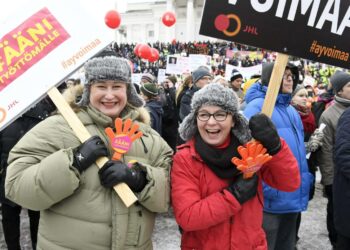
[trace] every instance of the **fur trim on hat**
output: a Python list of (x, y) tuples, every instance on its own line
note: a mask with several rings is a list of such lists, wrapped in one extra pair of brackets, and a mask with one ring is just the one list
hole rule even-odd
[(121, 82), (127, 84), (127, 102), (131, 105), (135, 107), (140, 107), (144, 105), (143, 99), (138, 95), (134, 86), (131, 82), (131, 69), (129, 64), (127, 60), (123, 58), (112, 56), (98, 57), (93, 58), (86, 62), (84, 66), (85, 72), (85, 84), (81, 100), (76, 104), (79, 106), (86, 106), (89, 104), (91, 83), (92, 85), (95, 80), (113, 80)]
[(232, 129), (232, 133), (237, 137), (241, 144), (245, 144), (252, 138), (250, 132), (248, 125), (248, 121), (239, 113), (239, 103), (237, 95), (233, 91), (232, 89), (226, 88), (220, 84), (216, 83), (212, 83), (197, 91), (194, 95), (192, 99), (191, 106), (191, 111), (189, 115), (185, 117), (185, 118), (179, 127), (179, 133), (182, 139), (186, 141), (190, 140), (198, 131), (197, 124), (196, 115), (199, 109), (203, 106), (207, 106), (209, 105), (221, 107), (224, 110), (232, 114), (235, 125)]

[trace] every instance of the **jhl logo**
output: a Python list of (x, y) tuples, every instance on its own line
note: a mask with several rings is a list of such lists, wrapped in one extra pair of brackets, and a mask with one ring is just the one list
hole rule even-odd
[[(233, 14), (229, 14), (225, 15), (226, 14), (221, 14), (217, 16), (214, 23), (216, 29), (223, 32), (226, 36), (232, 37), (238, 34), (241, 28), (241, 21), (239, 17), (237, 15)], [(231, 19), (235, 21), (236, 23), (236, 27), (233, 31), (229, 31), (228, 29), (230, 25), (230, 21)]]

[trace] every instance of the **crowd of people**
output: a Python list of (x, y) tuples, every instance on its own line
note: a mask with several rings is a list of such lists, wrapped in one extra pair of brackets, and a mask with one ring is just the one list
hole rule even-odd
[[(135, 58), (132, 44), (115, 44), (87, 61), (84, 66), (84, 82), (74, 79), (67, 80), (63, 94), (91, 135), (87, 141), (81, 143), (62, 116), (51, 108), (34, 112), (30, 111), (0, 132), (0, 142), (2, 177), (2, 222), (8, 250), (19, 249), (19, 213), (22, 206), (37, 215), (31, 224), (33, 249), (152, 249), (152, 233), (156, 214), (168, 211), (171, 206), (181, 234), (181, 249), (295, 249), (300, 236), (298, 232), (302, 216), (314, 194), (315, 174), (319, 168), (327, 200), (327, 226), (330, 241), (334, 249), (350, 249), (349, 208), (349, 138), (350, 74), (343, 70), (328, 72), (327, 85), (322, 82), (307, 85), (301, 81), (307, 75), (315, 76), (315, 71), (309, 72), (305, 64), (296, 65), (291, 62), (285, 68), (276, 102), (271, 117), (261, 113), (274, 65), (273, 60), (264, 60), (260, 74), (246, 81), (238, 70), (234, 68), (228, 81), (213, 67), (200, 66), (188, 75), (167, 75), (161, 83), (157, 79), (157, 70), (164, 66), (166, 54), (189, 53), (196, 47), (206, 48), (208, 55), (218, 54), (224, 59), (227, 48), (240, 50), (242, 45), (231, 43), (181, 43), (174, 41), (170, 44), (152, 44), (161, 51), (158, 63), (150, 64)], [(104, 128), (109, 127), (118, 130), (114, 122), (115, 118), (131, 119), (143, 134), (119, 160), (112, 159), (114, 152)], [(112, 188), (119, 183), (126, 183), (137, 196), (138, 202), (127, 208)], [(268, 160), (252, 165), (255, 169), (243, 171), (241, 166), (248, 162), (247, 153), (252, 138), (259, 143), (254, 152)], [(131, 83), (132, 72), (128, 60), (134, 62), (134, 73), (142, 72), (140, 83)], [(95, 162), (101, 157), (109, 157), (100, 170)], [(235, 63), (243, 59), (232, 58), (218, 62)], [(10, 135), (20, 130), (15, 138)], [(239, 164), (232, 158), (240, 158)], [(251, 63), (261, 64), (263, 60)], [(241, 147), (247, 147), (246, 154)]]

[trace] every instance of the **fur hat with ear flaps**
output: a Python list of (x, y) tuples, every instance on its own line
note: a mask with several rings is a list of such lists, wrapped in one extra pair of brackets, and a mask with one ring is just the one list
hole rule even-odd
[(209, 105), (221, 107), (224, 110), (233, 115), (234, 127), (232, 128), (232, 132), (237, 138), (241, 144), (245, 144), (252, 138), (250, 132), (247, 120), (239, 112), (239, 103), (237, 95), (233, 91), (232, 89), (226, 88), (220, 84), (216, 83), (212, 83), (197, 91), (194, 95), (192, 99), (191, 106), (191, 111), (189, 115), (185, 117), (179, 128), (179, 133), (182, 139), (186, 141), (190, 140), (198, 131), (197, 124), (196, 115), (199, 109), (203, 106), (207, 106)]
[(82, 96), (80, 100), (77, 104), (79, 106), (86, 106), (89, 104), (90, 94), (90, 88), (92, 83), (96, 80), (113, 80), (127, 84), (127, 102), (131, 105), (135, 107), (142, 107), (144, 104), (143, 99), (138, 95), (134, 86), (131, 82), (131, 69), (129, 64), (127, 60), (123, 58), (117, 57), (116, 53), (110, 50), (105, 50), (101, 52), (101, 53), (89, 60), (84, 64), (85, 74), (85, 83), (83, 92)]

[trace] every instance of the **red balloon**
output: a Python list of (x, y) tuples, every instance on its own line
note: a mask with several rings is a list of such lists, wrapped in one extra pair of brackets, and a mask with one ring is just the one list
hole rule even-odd
[(159, 58), (159, 53), (157, 49), (153, 48), (151, 48), (151, 54), (149, 58), (148, 57), (149, 62), (154, 62), (158, 60)]
[(168, 11), (163, 14), (162, 19), (163, 24), (169, 27), (175, 24), (176, 20), (175, 14), (172, 12)]
[(134, 54), (139, 57), (139, 49), (142, 44), (141, 43), (137, 44), (134, 48)]
[(105, 16), (105, 22), (108, 27), (112, 29), (114, 29), (118, 28), (121, 22), (121, 18), (120, 14), (116, 11), (114, 10), (109, 10)]
[(138, 50), (139, 57), (143, 58), (144, 59), (149, 59), (149, 58), (151, 54), (151, 48), (146, 44), (141, 44)]

